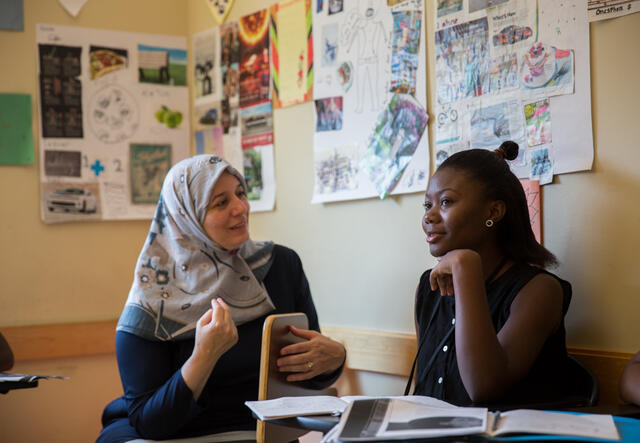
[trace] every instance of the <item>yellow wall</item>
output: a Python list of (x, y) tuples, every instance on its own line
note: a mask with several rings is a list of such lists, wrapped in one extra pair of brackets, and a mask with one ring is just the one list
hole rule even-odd
[[(595, 146), (594, 171), (562, 175), (544, 189), (543, 213), (545, 245), (563, 262), (557, 272), (574, 284), (574, 297), (567, 321), (569, 345), (630, 353), (640, 348), (640, 271), (640, 229), (640, 158), (638, 117), (640, 57), (640, 13), (618, 19), (591, 24), (592, 109)], [(313, 187), (312, 150), (313, 128), (313, 105), (308, 103), (274, 112), (277, 195), (276, 211), (252, 215), (251, 230), (254, 239), (271, 239), (296, 249), (302, 257), (322, 323), (339, 326), (400, 331), (413, 331), (412, 302), (419, 274), (434, 263), (428, 252), (419, 224), (421, 213), (421, 195), (319, 205), (309, 204)], [(36, 164), (28, 166), (0, 166), (0, 327), (116, 319), (126, 298), (135, 261), (147, 233), (148, 221), (45, 225), (39, 219), (39, 163), (36, 146)], [(35, 24), (44, 23), (188, 36), (215, 25), (203, 0), (89, 0), (77, 19), (71, 18), (55, 0), (25, 0), (25, 32), (0, 31), (0, 92), (32, 93), (34, 139), (38, 138)], [(93, 360), (75, 359), (17, 366), (18, 371), (72, 374), (74, 382), (43, 381), (39, 389), (0, 397), (0, 441), (24, 441), (17, 432), (40, 432), (40, 438), (29, 438), (25, 441), (55, 441), (46, 430), (63, 428), (67, 436), (59, 441), (91, 441), (99, 429), (99, 410), (120, 389), (112, 356)], [(433, 109), (434, 73), (430, 59), (433, 46), (431, 0), (427, 10), (428, 102)], [(262, 0), (237, 0), (230, 16), (230, 21), (274, 2)], [(363, 375), (362, 388), (365, 393), (381, 393), (380, 375)], [(84, 395), (94, 387), (89, 374), (108, 383), (93, 396)], [(402, 379), (386, 378), (387, 389), (399, 394)], [(76, 419), (85, 415), (91, 420), (86, 428)], [(32, 422), (18, 417), (33, 414)]]

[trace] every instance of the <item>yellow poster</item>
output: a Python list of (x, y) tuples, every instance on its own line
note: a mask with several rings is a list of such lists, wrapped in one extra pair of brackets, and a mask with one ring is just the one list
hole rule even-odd
[(313, 52), (311, 15), (311, 0), (284, 0), (272, 6), (272, 15), (273, 19), (271, 28), (273, 96), (274, 109), (303, 102), (312, 99), (313, 71)]

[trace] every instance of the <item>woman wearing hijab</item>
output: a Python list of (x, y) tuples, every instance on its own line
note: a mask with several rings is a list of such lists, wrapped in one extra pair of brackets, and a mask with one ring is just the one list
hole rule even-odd
[(307, 340), (282, 348), (278, 365), (290, 381), (307, 380), (317, 388), (328, 386), (339, 376), (346, 354), (342, 345), (320, 334), (317, 315), (300, 259), (293, 250), (268, 242), (255, 242), (249, 238), (248, 225), (249, 206), (244, 178), (225, 161), (216, 156), (200, 155), (180, 161), (168, 172), (150, 230), (137, 262), (132, 287), (117, 326), (115, 350), (125, 395), (107, 405), (102, 416), (103, 429), (97, 442), (125, 442), (143, 438), (156, 440), (217, 434), (217, 441), (255, 440), (255, 422), (244, 402), (257, 399), (262, 325), (267, 314), (294, 312), (304, 312), (309, 320), (310, 330), (291, 329), (294, 334)]

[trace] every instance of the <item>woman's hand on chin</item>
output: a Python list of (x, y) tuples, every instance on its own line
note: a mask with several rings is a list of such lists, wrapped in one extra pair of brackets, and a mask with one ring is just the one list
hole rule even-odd
[(440, 294), (444, 296), (454, 296), (453, 276), (468, 266), (479, 265), (481, 271), (482, 264), (480, 256), (478, 253), (470, 249), (454, 249), (439, 257), (437, 257), (438, 263), (431, 271), (430, 276), (430, 285), (432, 290), (440, 289)]

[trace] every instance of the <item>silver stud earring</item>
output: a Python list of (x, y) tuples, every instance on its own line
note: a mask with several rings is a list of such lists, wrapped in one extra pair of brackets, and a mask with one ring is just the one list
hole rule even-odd
[(494, 223), (492, 219), (488, 219), (485, 221), (485, 225), (490, 228), (494, 225)]

